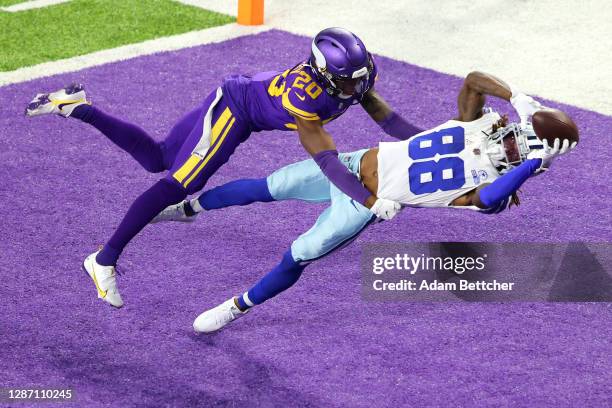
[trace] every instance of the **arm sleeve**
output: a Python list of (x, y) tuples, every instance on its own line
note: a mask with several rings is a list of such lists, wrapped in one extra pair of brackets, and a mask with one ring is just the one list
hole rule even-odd
[(379, 126), (385, 131), (385, 133), (397, 139), (401, 140), (405, 140), (414, 135), (422, 132), (422, 130), (407, 122), (400, 116), (395, 113), (396, 112), (391, 112), (391, 114), (381, 122), (378, 122)]
[(491, 211), (498, 212), (506, 208), (509, 201), (509, 196), (516, 192), (525, 181), (537, 171), (541, 165), (541, 159), (530, 159), (521, 164), (479, 191), (479, 199), (487, 208), (484, 212)]
[(335, 186), (354, 200), (362, 204), (364, 204), (371, 194), (359, 181), (356, 176), (349, 171), (340, 161), (336, 150), (325, 150), (314, 155), (313, 158), (324, 174)]

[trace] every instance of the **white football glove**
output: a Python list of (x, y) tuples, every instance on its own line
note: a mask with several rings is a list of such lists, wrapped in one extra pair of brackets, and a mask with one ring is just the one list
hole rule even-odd
[(521, 128), (524, 128), (529, 120), (529, 119), (536, 111), (544, 109), (544, 108), (538, 101), (527, 95), (522, 93), (513, 93), (510, 102), (515, 109), (518, 114), (520, 118), (521, 124)]
[(577, 145), (577, 142), (573, 142), (570, 146), (569, 140), (565, 138), (562, 144), (559, 138), (555, 138), (554, 142), (552, 147), (549, 146), (547, 138), (543, 140), (543, 148), (541, 149), (533, 150), (527, 155), (527, 159), (542, 159), (542, 163), (539, 169), (537, 173), (548, 170), (553, 160), (557, 157), (566, 153), (572, 149)]
[(401, 209), (401, 205), (394, 201), (386, 199), (378, 198), (370, 209), (370, 211), (376, 215), (376, 217), (380, 218), (384, 220), (390, 220), (398, 214)]

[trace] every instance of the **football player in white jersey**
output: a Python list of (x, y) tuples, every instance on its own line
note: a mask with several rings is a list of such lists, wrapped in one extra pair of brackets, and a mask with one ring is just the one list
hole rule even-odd
[[(458, 117), (441, 125), (398, 142), (381, 142), (378, 147), (340, 155), (342, 163), (360, 179), (368, 190), (379, 198), (397, 203), (383, 218), (390, 219), (403, 207), (448, 207), (470, 209), (486, 213), (498, 213), (513, 203), (518, 205), (517, 189), (531, 176), (546, 170), (554, 158), (572, 149), (576, 145), (556, 139), (552, 146), (536, 136), (529, 122), (530, 115), (543, 108), (538, 102), (491, 75), (473, 71), (466, 77), (458, 98)], [(320, 216), (313, 227), (295, 240), (278, 265), (246, 292), (202, 313), (194, 322), (196, 332), (214, 332), (294, 284), (308, 264), (348, 244), (376, 218), (373, 212), (344, 194), (328, 180), (313, 160), (306, 160), (282, 168), (266, 178), (237, 180), (207, 191), (197, 198), (169, 207), (152, 221), (193, 221), (197, 213), (236, 205), (292, 199), (332, 203)], [(511, 102), (521, 118), (521, 124), (507, 123), (507, 118), (484, 108), (486, 95), (496, 96)], [(388, 115), (382, 108), (380, 116)]]

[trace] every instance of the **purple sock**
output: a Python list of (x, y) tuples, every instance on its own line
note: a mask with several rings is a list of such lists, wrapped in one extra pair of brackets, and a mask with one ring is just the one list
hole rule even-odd
[(93, 106), (88, 104), (83, 104), (81, 105), (80, 105), (75, 108), (70, 116), (71, 117), (79, 119), (83, 121), (88, 122), (85, 118), (91, 115), (92, 110)]
[(90, 124), (100, 131), (119, 147), (128, 153), (136, 160), (149, 172), (160, 172), (165, 170), (161, 145), (152, 138), (141, 128), (133, 124), (126, 122), (107, 114), (91, 105), (83, 104), (75, 108), (71, 116)]
[(168, 206), (178, 203), (184, 199), (187, 195), (184, 189), (176, 184), (168, 180), (162, 179), (153, 185), (150, 189), (146, 191), (135, 200), (113, 235), (96, 258), (97, 262), (102, 265), (115, 265), (119, 256), (125, 247), (131, 240), (138, 233), (162, 210)]

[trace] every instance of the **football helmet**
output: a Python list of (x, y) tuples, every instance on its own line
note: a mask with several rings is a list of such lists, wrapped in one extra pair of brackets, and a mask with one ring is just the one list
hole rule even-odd
[(346, 29), (334, 27), (322, 30), (313, 38), (309, 63), (318, 79), (330, 95), (342, 99), (352, 99), (357, 103), (369, 89), (370, 76), (375, 74), (375, 65), (372, 57), (361, 40), (354, 34)]
[(486, 152), (494, 166), (496, 167), (500, 174), (504, 174), (525, 161), (529, 153), (544, 147), (542, 142), (536, 135), (531, 123), (527, 122), (522, 128), (518, 123), (512, 123), (500, 128), (488, 135)]

